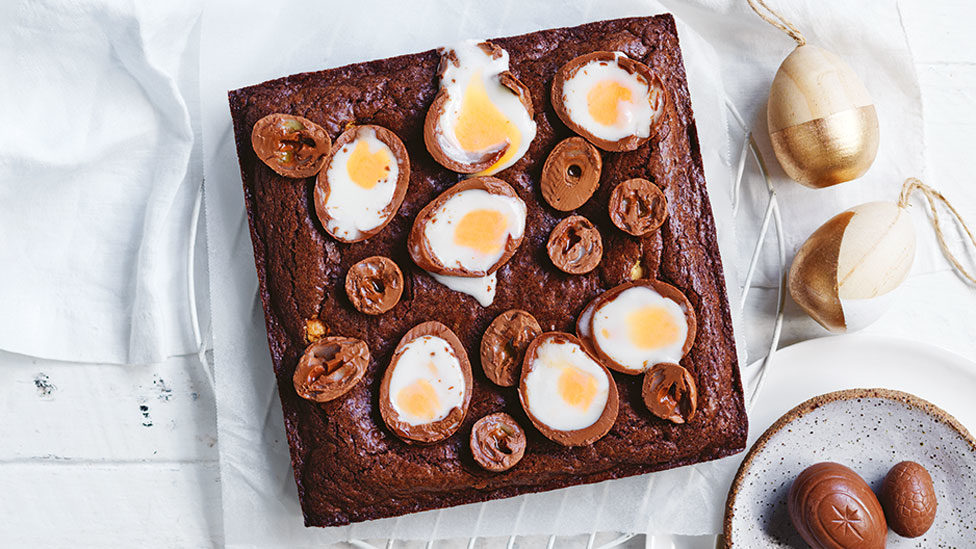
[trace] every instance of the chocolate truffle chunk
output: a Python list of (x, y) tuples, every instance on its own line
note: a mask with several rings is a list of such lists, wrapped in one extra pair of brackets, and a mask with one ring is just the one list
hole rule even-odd
[(410, 178), (410, 163), (406, 148), (398, 136), (388, 129), (374, 125), (351, 126), (339, 136), (317, 178), (314, 194), (316, 214), (325, 231), (338, 241), (349, 243), (361, 241), (379, 233), (394, 217), (405, 198)]
[(634, 236), (642, 236), (659, 228), (667, 217), (667, 203), (663, 192), (653, 183), (645, 179), (635, 178), (620, 183), (612, 191), (609, 202), (609, 215), (614, 224), (623, 231)]
[(384, 256), (374, 256), (361, 260), (352, 266), (346, 274), (345, 287), (348, 298), (356, 309), (366, 314), (375, 315), (382, 314), (394, 307), (402, 295), (404, 283), (402, 272), (394, 261)]
[(595, 226), (585, 217), (575, 215), (567, 218), (558, 223), (551, 233), (547, 245), (547, 252), (554, 265), (561, 270), (569, 274), (585, 274), (596, 268), (602, 258), (603, 248), (601, 235)]
[(363, 377), (370, 360), (369, 350), (365, 342), (357, 339), (339, 336), (332, 336), (319, 339), (307, 347), (296, 368), (293, 379), (296, 392), (303, 398), (319, 402), (326, 402), (335, 399), (349, 391)]
[(928, 471), (920, 464), (910, 461), (904, 461), (895, 465), (887, 474), (882, 485), (880, 498), (889, 526), (899, 535), (910, 538), (919, 537), (929, 530), (934, 522), (937, 508), (936, 496), (932, 479)]
[(580, 207), (592, 196), (599, 186), (602, 164), (600, 153), (596, 148), (581, 137), (570, 137), (557, 144), (547, 158), (543, 167), (541, 182), (541, 192), (545, 200), (554, 208), (561, 211), (569, 211)]
[(488, 327), (481, 341), (480, 352), (481, 363), (487, 377), (495, 384), (506, 387), (516, 386), (519, 376), (519, 369), (522, 363), (526, 349), (535, 338), (542, 333), (541, 327), (533, 315), (521, 309), (511, 309), (496, 317)]
[(652, 366), (646, 373), (642, 387), (642, 398), (649, 411), (661, 418), (679, 424), (685, 423), (693, 418), (697, 409), (697, 387), (694, 379), (684, 367), (673, 363), (663, 363)]
[(279, 113), (264, 116), (254, 125), (251, 135), (252, 146), (255, 153), (263, 162), (280, 175), (292, 178), (304, 178), (313, 176), (320, 171), (331, 149), (331, 139), (323, 128), (303, 117)]
[(885, 547), (887, 534), (886, 520), (880, 503), (866, 482), (850, 468), (837, 463), (823, 462), (808, 467), (792, 482), (787, 499), (789, 515), (794, 526), (804, 540), (814, 549), (834, 549), (838, 548), (879, 549)]
[(473, 425), (470, 438), (470, 445), (475, 461), (488, 471), (497, 472), (505, 471), (515, 466), (523, 457), (526, 446), (526, 439), (525, 432), (509, 414), (499, 412), (482, 417)]
[(409, 443), (435, 443), (455, 433), (462, 423), (470, 402), (473, 384), (470, 364), (462, 343), (450, 328), (436, 321), (428, 321), (415, 326), (402, 337), (395, 350), (380, 384), (379, 409), (384, 422), (396, 436)]

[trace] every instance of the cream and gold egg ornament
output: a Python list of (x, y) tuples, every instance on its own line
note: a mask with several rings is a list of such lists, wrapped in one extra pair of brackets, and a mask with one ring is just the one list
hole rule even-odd
[(873, 102), (864, 85), (848, 64), (832, 53), (817, 46), (802, 43), (781, 64), (772, 82), (767, 109), (768, 130), (776, 157), (789, 177), (808, 187), (822, 188), (858, 178), (866, 172), (875, 159), (879, 142), (878, 118)]
[(894, 202), (879, 201), (862, 204), (836, 215), (815, 231), (799, 249), (791, 266), (788, 283), (791, 296), (807, 313), (831, 332), (845, 332), (859, 330), (876, 320), (887, 308), (891, 301), (892, 293), (906, 278), (914, 261), (916, 240), (914, 227), (908, 211)]

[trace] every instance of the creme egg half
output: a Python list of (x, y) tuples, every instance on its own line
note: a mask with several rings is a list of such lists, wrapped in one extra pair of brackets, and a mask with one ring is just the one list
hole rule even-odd
[(686, 344), (691, 329), (688, 318), (688, 306), (663, 295), (650, 285), (632, 285), (620, 291), (606, 293), (607, 297), (598, 301), (591, 313), (589, 336), (598, 354), (608, 359), (608, 366), (624, 373), (638, 374), (659, 363), (679, 363), (687, 349)]
[(461, 182), (444, 192), (425, 207), (416, 217), (408, 242), (408, 249), (417, 265), (431, 273), (463, 277), (484, 277), (491, 274), (510, 258), (520, 243), (524, 232), (526, 220), (526, 205), (506, 182), (491, 177), (476, 177)]
[(451, 170), (463, 173), (493, 174), (512, 165), (525, 154), (537, 132), (528, 91), (509, 71), (509, 56), (506, 51), (487, 42), (467, 41), (442, 52), (440, 90), (425, 120), (425, 141), (434, 159)]
[(428, 335), (415, 339), (404, 346), (403, 352), (395, 363), (391, 365), (392, 371), (389, 388), (391, 403), (401, 421), (413, 426), (431, 423), (445, 419), (453, 409), (461, 406), (464, 401), (465, 382), (460, 362), (447, 341), (439, 337)]
[(632, 150), (651, 137), (653, 128), (664, 111), (664, 89), (649, 68), (619, 52), (595, 52), (575, 59), (561, 67), (553, 84), (552, 101), (558, 115), (568, 126), (598, 147), (609, 151)]
[(325, 230), (336, 239), (345, 242), (353, 242), (365, 239), (381, 230), (393, 217), (403, 200), (409, 180), (409, 163), (405, 147), (395, 134), (379, 126), (356, 126), (346, 131), (338, 138), (330, 156), (319, 176), (315, 194), (316, 210)]
[(572, 446), (590, 443), (606, 434), (616, 418), (617, 408), (616, 386), (608, 370), (587, 353), (574, 336), (557, 332), (550, 332), (537, 337), (526, 351), (519, 391), (522, 405), (533, 424), (547, 437), (557, 442)]

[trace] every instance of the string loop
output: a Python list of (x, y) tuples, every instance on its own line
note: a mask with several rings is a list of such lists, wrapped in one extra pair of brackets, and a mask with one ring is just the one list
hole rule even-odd
[(800, 30), (791, 22), (782, 15), (768, 6), (764, 0), (746, 0), (755, 13), (769, 24), (777, 28), (787, 34), (796, 42), (798, 46), (802, 46), (806, 44), (806, 39)]
[(910, 198), (915, 191), (919, 191), (927, 200), (933, 224), (938, 241), (944, 255), (961, 275), (976, 285), (976, 276), (968, 271), (947, 245), (938, 212), (937, 203), (943, 204), (952, 214), (969, 239), (969, 243), (976, 249), (976, 237), (957, 210), (941, 193), (914, 177), (910, 177), (904, 182), (897, 205), (902, 208), (908, 207)]

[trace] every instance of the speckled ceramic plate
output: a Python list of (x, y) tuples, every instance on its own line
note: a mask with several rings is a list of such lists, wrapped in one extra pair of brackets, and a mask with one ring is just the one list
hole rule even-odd
[(724, 529), (726, 546), (740, 548), (775, 547), (807, 547), (792, 526), (787, 512), (786, 497), (792, 481), (805, 467), (821, 461), (835, 461), (849, 466), (862, 476), (876, 491), (890, 467), (903, 460), (917, 461), (928, 469), (934, 481), (938, 504), (935, 524), (924, 537), (913, 539), (902, 538), (889, 530), (888, 547), (976, 547), (976, 440), (956, 419), (931, 403), (907, 393), (883, 389), (851, 389), (814, 397), (794, 408), (773, 424), (756, 442), (746, 456), (732, 484), (727, 504)]

